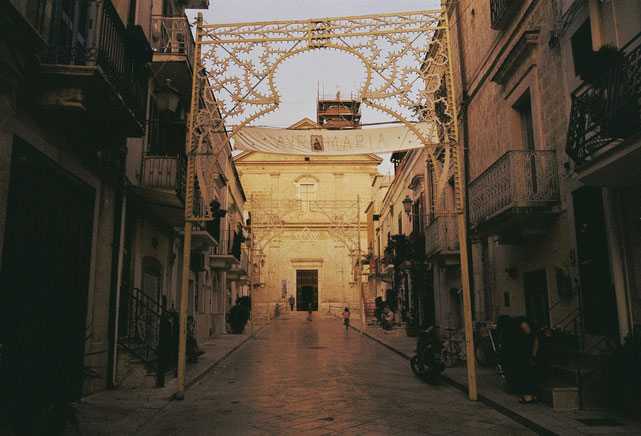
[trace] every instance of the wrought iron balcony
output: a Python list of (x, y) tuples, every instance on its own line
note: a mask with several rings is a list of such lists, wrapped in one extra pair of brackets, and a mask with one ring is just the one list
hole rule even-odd
[(151, 44), (153, 52), (153, 61), (150, 65), (157, 83), (164, 83), (168, 78), (185, 99), (188, 105), (191, 95), (193, 61), (195, 44), (189, 23), (186, 16), (176, 17), (153, 16), (151, 30)]
[(524, 0), (490, 0), (491, 24), (491, 29), (498, 30), (505, 28), (507, 24), (514, 14), (522, 4)]
[(618, 140), (624, 140), (641, 131), (641, 33), (629, 43), (628, 47), (636, 44), (635, 48), (631, 50), (603, 76), (590, 85), (580, 89), (572, 95), (572, 104), (566, 146), (566, 153), (578, 164), (582, 164), (594, 158), (597, 153)]
[(173, 227), (178, 227), (184, 225), (184, 213), (186, 173), (186, 157), (181, 155), (175, 156), (158, 156), (147, 152), (142, 158), (142, 173), (140, 179), (140, 185), (131, 187), (146, 203), (148, 208), (158, 217)]
[(551, 212), (552, 207), (558, 205), (559, 199), (559, 187), (557, 171), (557, 163), (554, 151), (540, 150), (533, 151), (521, 150), (513, 150), (507, 152), (470, 184), (469, 190), (470, 223), (473, 228), (489, 222), (515, 215), (526, 215), (540, 212), (544, 213)]
[(143, 158), (142, 181), (142, 185), (146, 187), (157, 188), (163, 190), (174, 191), (180, 200), (184, 202), (185, 185), (186, 159), (184, 156), (157, 156), (145, 154)]
[[(123, 132), (127, 136), (143, 136), (146, 116), (148, 81), (148, 70), (146, 64), (151, 51), (138, 25), (127, 30), (110, 0), (69, 0), (70, 6), (54, 8), (48, 51), (42, 56), (41, 74), (50, 75), (41, 81), (47, 90), (43, 99), (43, 105), (54, 108), (58, 106), (84, 106), (83, 112), (91, 119), (83, 120), (74, 119), (77, 125), (90, 124), (87, 128), (97, 136), (103, 135), (102, 131), (96, 132), (102, 124), (105, 136), (115, 131)], [(71, 91), (81, 88), (81, 93), (71, 98), (67, 97)], [(50, 89), (63, 89), (60, 94), (52, 97)], [(113, 123), (119, 123), (123, 129), (113, 129)]]
[(178, 17), (153, 16), (151, 25), (152, 31), (151, 40), (151, 44), (154, 54), (160, 54), (185, 56), (187, 61), (192, 65), (195, 43), (191, 32), (191, 28), (186, 16)]
[(425, 230), (426, 248), (426, 255), (431, 256), (437, 254), (458, 254), (459, 246), (457, 229), (456, 216), (439, 216), (434, 219)]
[(233, 265), (240, 265), (241, 261), (242, 235), (235, 231), (224, 230), (220, 232), (220, 239), (218, 244), (210, 248), (209, 253), (211, 267), (224, 270)]

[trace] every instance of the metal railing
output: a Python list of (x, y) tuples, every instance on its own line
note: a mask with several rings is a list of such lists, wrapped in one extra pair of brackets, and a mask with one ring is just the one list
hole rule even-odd
[(152, 16), (152, 24), (151, 45), (154, 52), (160, 54), (185, 55), (191, 66), (193, 60), (193, 55), (195, 44), (191, 31), (191, 27), (186, 16), (177, 17)]
[(241, 259), (242, 239), (242, 235), (236, 231), (222, 230), (220, 233), (220, 239), (217, 246), (210, 247), (209, 255), (233, 255), (239, 262)]
[(453, 252), (459, 250), (459, 246), (457, 232), (456, 216), (439, 216), (434, 219), (425, 230), (426, 248), (426, 255), (432, 255), (439, 252)]
[(491, 24), (491, 28), (497, 30), (502, 29), (507, 23), (518, 6), (522, 4), (524, 0), (490, 0)]
[[(85, 23), (70, 30), (67, 17), (61, 12), (54, 16), (52, 24), (52, 37), (48, 51), (43, 57), (43, 62), (49, 64), (86, 66), (91, 65), (99, 66), (111, 84), (120, 95), (139, 123), (145, 124), (148, 83), (148, 72), (143, 55), (129, 39), (126, 29), (111, 1), (76, 0), (78, 9), (84, 11)], [(96, 18), (92, 21), (87, 18), (93, 13)]]
[(186, 161), (184, 156), (157, 156), (146, 154), (143, 156), (142, 179), (141, 181), (143, 186), (171, 190), (175, 190), (180, 199), (184, 202), (185, 184)]
[(588, 160), (597, 152), (618, 139), (624, 139), (641, 130), (641, 34), (637, 34), (622, 50), (634, 47), (618, 62), (610, 68), (608, 72), (589, 86), (584, 87), (572, 94), (572, 104), (567, 137), (566, 152), (576, 163), (581, 164)]
[(557, 163), (554, 151), (544, 150), (513, 150), (506, 153), (472, 182), (469, 186), (470, 222), (472, 226), (477, 226), (504, 211), (511, 208), (531, 207), (550, 207), (559, 203), (559, 189)]
[(126, 334), (120, 338), (120, 344), (124, 346), (146, 363), (153, 365), (157, 360), (159, 355), (160, 337), (160, 329), (162, 313), (162, 309), (159, 303), (139, 289), (134, 287), (129, 297), (128, 308), (128, 321)]

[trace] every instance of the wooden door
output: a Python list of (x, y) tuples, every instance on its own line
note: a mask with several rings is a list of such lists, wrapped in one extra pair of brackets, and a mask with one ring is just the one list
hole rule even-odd
[(13, 148), (2, 263), (0, 274), (0, 341), (3, 345), (2, 364), (0, 368), (0, 396), (8, 402), (0, 405), (5, 412), (25, 412), (54, 401), (78, 399), (81, 393), (85, 338), (89, 333), (86, 322), (94, 200), (94, 190), (63, 170), (55, 163), (16, 137)]
[(296, 302), (297, 310), (302, 311), (308, 310), (308, 306), (311, 302), (313, 311), (318, 311), (318, 270), (296, 270), (296, 285), (297, 293)]

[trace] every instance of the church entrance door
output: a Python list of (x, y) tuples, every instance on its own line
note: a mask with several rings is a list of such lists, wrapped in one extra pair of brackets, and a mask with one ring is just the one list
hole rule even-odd
[(318, 309), (318, 270), (296, 270), (296, 290), (297, 294), (296, 299), (297, 311), (306, 311), (310, 302), (312, 305), (312, 310), (317, 311)]

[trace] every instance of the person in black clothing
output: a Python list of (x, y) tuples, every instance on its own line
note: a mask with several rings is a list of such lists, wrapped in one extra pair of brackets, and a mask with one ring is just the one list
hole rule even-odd
[(518, 327), (515, 319), (507, 315), (502, 315), (497, 318), (498, 348), (498, 359), (505, 377), (509, 392), (513, 393), (517, 391), (517, 385), (515, 371), (517, 356)]
[(503, 314), (497, 320), (498, 341), (500, 345), (499, 352), (499, 360), (505, 376), (509, 391), (520, 395), (519, 401), (523, 403), (530, 403), (538, 401), (536, 396), (538, 389), (538, 358), (540, 343), (534, 324), (526, 317), (513, 318)]
[(515, 320), (517, 327), (517, 336), (515, 358), (515, 376), (517, 384), (517, 389), (520, 396), (519, 402), (524, 403), (533, 403), (537, 401), (538, 382), (537, 378), (537, 368), (539, 348), (540, 344), (537, 332), (532, 321), (525, 317), (517, 317)]

